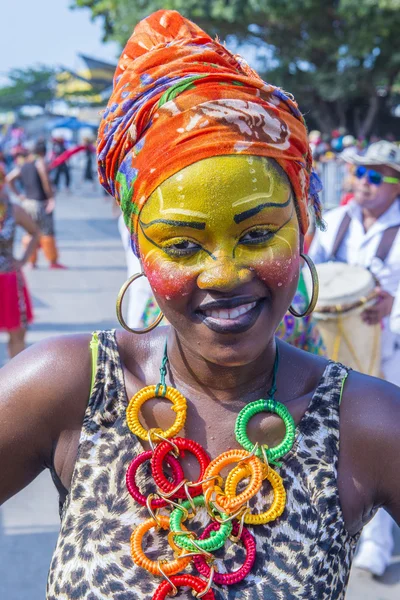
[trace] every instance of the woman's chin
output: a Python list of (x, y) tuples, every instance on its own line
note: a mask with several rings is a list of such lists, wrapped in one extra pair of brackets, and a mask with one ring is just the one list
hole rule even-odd
[(226, 324), (218, 322), (216, 327), (210, 327), (203, 323), (197, 324), (190, 329), (190, 334), (184, 336), (185, 340), (185, 345), (188, 350), (201, 356), (204, 360), (222, 367), (239, 367), (249, 364), (258, 358), (264, 351), (274, 337), (276, 327), (271, 327), (271, 320), (266, 324), (265, 319), (260, 318), (250, 327), (243, 326), (245, 331), (227, 331)]

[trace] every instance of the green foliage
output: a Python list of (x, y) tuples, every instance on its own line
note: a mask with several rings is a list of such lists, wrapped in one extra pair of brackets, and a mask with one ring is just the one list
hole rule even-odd
[(25, 105), (35, 105), (44, 108), (46, 104), (54, 99), (55, 81), (55, 70), (46, 66), (40, 65), (36, 67), (21, 69), (13, 69), (8, 73), (9, 85), (0, 88), (0, 109), (9, 110), (15, 110)]
[(393, 92), (400, 70), (400, 48), (398, 43), (400, 27), (400, 0), (294, 0), (74, 0), (74, 7), (85, 7), (91, 10), (92, 16), (103, 20), (105, 38), (118, 40), (124, 46), (137, 22), (159, 8), (177, 10), (203, 27), (209, 34), (217, 34), (223, 39), (228, 38), (229, 46), (256, 56), (256, 67), (265, 79), (293, 93), (304, 111), (311, 113), (320, 128), (327, 131), (334, 127), (348, 124), (353, 131), (359, 134), (367, 134), (381, 109), (390, 110)]

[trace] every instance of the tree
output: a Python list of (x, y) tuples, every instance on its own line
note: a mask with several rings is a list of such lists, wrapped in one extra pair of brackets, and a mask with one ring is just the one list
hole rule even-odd
[(211, 34), (217, 34), (231, 46), (255, 56), (256, 66), (264, 78), (294, 94), (309, 121), (316, 123), (321, 130), (327, 132), (339, 126), (345, 126), (358, 135), (369, 135), (381, 111), (389, 114), (395, 100), (395, 88), (399, 84), (400, 62), (399, 32), (400, 28), (400, 0), (275, 0), (74, 0), (75, 6), (89, 8), (94, 19), (102, 19), (105, 39), (114, 39), (124, 44), (138, 21), (159, 8), (176, 9), (202, 26)]
[(39, 65), (40, 66), (21, 69), (13, 69), (8, 73), (9, 85), (0, 88), (0, 109), (11, 110), (16, 110), (25, 105), (34, 105), (44, 108), (50, 101), (54, 99), (55, 89), (55, 70), (50, 67)]

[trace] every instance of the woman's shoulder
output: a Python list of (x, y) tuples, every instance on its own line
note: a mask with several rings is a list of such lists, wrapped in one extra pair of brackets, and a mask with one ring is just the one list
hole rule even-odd
[(3, 386), (8, 382), (28, 388), (33, 396), (38, 395), (38, 391), (46, 396), (57, 390), (59, 398), (73, 391), (87, 392), (90, 387), (91, 359), (89, 349), (91, 334), (79, 334), (48, 338), (29, 347), (4, 366), (0, 372), (0, 381)]
[(360, 431), (362, 435), (372, 434), (376, 440), (380, 433), (389, 434), (395, 427), (397, 435), (400, 421), (400, 388), (382, 379), (363, 374), (359, 372), (351, 370), (343, 390), (342, 405), (343, 412), (352, 419), (354, 430)]

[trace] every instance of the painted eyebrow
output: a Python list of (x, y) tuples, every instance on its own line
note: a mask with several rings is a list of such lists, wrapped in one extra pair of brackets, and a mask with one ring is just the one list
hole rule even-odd
[(289, 206), (292, 198), (292, 194), (290, 194), (288, 199), (285, 203), (281, 203), (269, 202), (261, 204), (253, 208), (240, 213), (234, 216), (234, 223), (238, 224), (256, 215), (260, 212), (266, 208), (283, 208)]
[(163, 219), (157, 219), (147, 223), (141, 222), (141, 226), (145, 229), (155, 224), (161, 223), (177, 227), (185, 227), (192, 228), (198, 230), (204, 230), (206, 226), (206, 222), (186, 221), (175, 220)]

